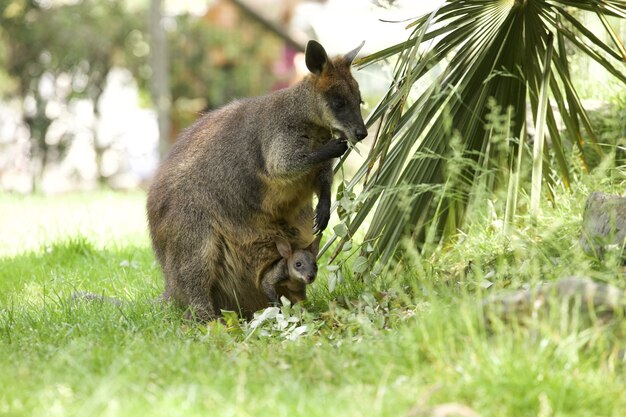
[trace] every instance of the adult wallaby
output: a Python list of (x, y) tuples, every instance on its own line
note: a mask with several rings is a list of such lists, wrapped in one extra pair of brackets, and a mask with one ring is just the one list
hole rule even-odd
[[(294, 247), (303, 247), (313, 240), (313, 217), (316, 232), (322, 232), (329, 221), (333, 159), (342, 155), (347, 149), (346, 140), (362, 140), (367, 134), (360, 111), (361, 98), (358, 86), (350, 71), (351, 64), (362, 45), (343, 56), (329, 59), (323, 47), (315, 41), (308, 41), (304, 60), (311, 73), (291, 87), (260, 97), (239, 100), (203, 116), (183, 133), (159, 168), (148, 194), (147, 213), (153, 247), (164, 273), (166, 286), (164, 296), (194, 310), (197, 318), (206, 320), (213, 319), (224, 309), (237, 311), (246, 317), (269, 304), (261, 287), (262, 271), (280, 259), (274, 243), (280, 238), (287, 240)], [(314, 215), (311, 200), (315, 193), (319, 200)]]
[(281, 239), (276, 242), (276, 247), (282, 258), (271, 267), (268, 271), (263, 274), (262, 287), (268, 299), (272, 303), (277, 303), (283, 295), (293, 303), (306, 300), (306, 286), (312, 283), (315, 279), (317, 275), (317, 266), (316, 259), (319, 249), (321, 235), (318, 235), (312, 243), (307, 248), (292, 250), (290, 243)]

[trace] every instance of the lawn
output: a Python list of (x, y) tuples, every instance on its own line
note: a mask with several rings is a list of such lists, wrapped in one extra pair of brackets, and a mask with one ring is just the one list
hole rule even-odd
[[(425, 257), (409, 249), (403, 262), (366, 285), (351, 276), (347, 261), (344, 268), (345, 281), (329, 294), (324, 271), (312, 286), (306, 306), (285, 307), (279, 315), (274, 309), (254, 323), (241, 323), (228, 314), (225, 323), (197, 324), (184, 320), (179, 309), (156, 302), (164, 283), (151, 251), (144, 214), (145, 194), (102, 192), (51, 197), (0, 195), (0, 416), (429, 416), (438, 405), (450, 403), (467, 406), (482, 416), (626, 416), (625, 324), (623, 320), (589, 324), (574, 314), (555, 314), (522, 326), (515, 324), (486, 328), (478, 306), (486, 294), (575, 274), (589, 276), (624, 288), (624, 277), (614, 258), (596, 261), (583, 254), (577, 244), (583, 203), (590, 187), (580, 183), (574, 191), (560, 193), (554, 206), (545, 203), (542, 216), (533, 220), (523, 216), (506, 238), (497, 219), (484, 215), (451, 245), (441, 247)], [(88, 291), (123, 300), (122, 304), (72, 299), (77, 291)], [(605, 191), (623, 192), (623, 182), (598, 186)]]

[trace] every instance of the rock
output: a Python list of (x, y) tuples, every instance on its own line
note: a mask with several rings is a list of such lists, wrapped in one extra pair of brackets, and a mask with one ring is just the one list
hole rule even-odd
[(77, 291), (72, 294), (71, 299), (75, 301), (80, 301), (95, 302), (111, 304), (119, 307), (123, 305), (122, 300), (116, 298), (105, 296), (101, 294), (92, 293), (81, 291)]
[(608, 249), (612, 247), (617, 250), (621, 251), (623, 263), (626, 263), (626, 250), (624, 250), (626, 239), (626, 197), (597, 192), (593, 192), (588, 198), (586, 202), (583, 217), (582, 232), (580, 242), (585, 252), (598, 257), (602, 257)]
[(610, 318), (616, 314), (623, 314), (626, 310), (626, 291), (612, 285), (598, 282), (586, 277), (573, 276), (542, 284), (533, 289), (521, 290), (495, 294), (483, 301), (482, 306), (485, 317), (488, 322), (495, 318), (505, 321), (522, 320), (540, 315), (547, 312), (552, 307), (560, 308), (566, 303), (570, 311), (574, 308), (578, 308), (582, 312), (593, 312), (597, 317)]

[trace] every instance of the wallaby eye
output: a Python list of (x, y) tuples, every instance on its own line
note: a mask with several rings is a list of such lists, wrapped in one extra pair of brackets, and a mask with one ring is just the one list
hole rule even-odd
[(298, 268), (300, 268), (302, 265), (302, 263), (298, 261), (298, 262), (295, 263), (295, 267)]
[(333, 107), (335, 109), (339, 109), (343, 108), (346, 104), (346, 102), (343, 98), (339, 97), (333, 97), (330, 102), (332, 108)]

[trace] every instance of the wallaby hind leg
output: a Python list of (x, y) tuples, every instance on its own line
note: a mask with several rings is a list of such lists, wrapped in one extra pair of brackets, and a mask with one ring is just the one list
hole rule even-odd
[(188, 309), (186, 315), (187, 318), (195, 318), (204, 321), (212, 320), (219, 316), (219, 311), (215, 309), (214, 301), (211, 294), (211, 278), (206, 260), (190, 251), (183, 256), (179, 254), (176, 256), (169, 255), (166, 273), (166, 287), (163, 297), (166, 300), (170, 300), (174, 301), (184, 308)]
[(199, 304), (195, 303), (191, 303), (185, 311), (184, 318), (188, 320), (203, 322), (209, 322), (215, 320), (219, 318), (215, 313), (210, 301), (207, 309), (207, 303), (203, 301), (203, 302)]

